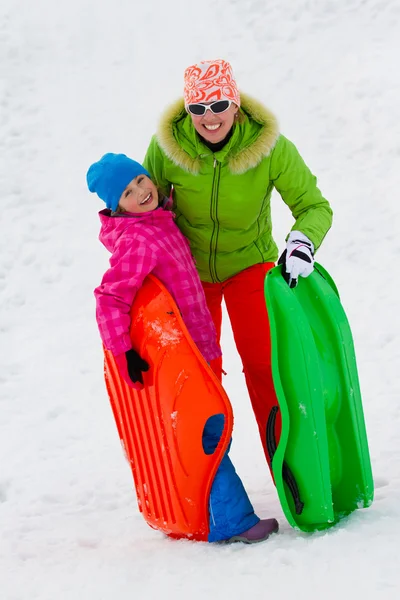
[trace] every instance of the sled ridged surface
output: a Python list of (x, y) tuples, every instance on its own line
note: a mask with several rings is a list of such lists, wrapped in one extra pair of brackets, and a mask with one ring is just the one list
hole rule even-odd
[(297, 288), (290, 289), (281, 274), (281, 265), (268, 272), (265, 282), (265, 293), (271, 329), (273, 378), (281, 412), (282, 430), (279, 443), (274, 455), (272, 466), (279, 498), (286, 517), (291, 525), (304, 531), (325, 529), (356, 509), (369, 506), (373, 500), (373, 481), (353, 342), (350, 328), (333, 280), (323, 267), (316, 262), (314, 272), (307, 278), (300, 278)]
[[(148, 276), (135, 298), (131, 313), (131, 337), (133, 346), (150, 365), (149, 371), (144, 374), (144, 389), (139, 391), (129, 387), (120, 377), (112, 354), (105, 349), (105, 380), (120, 438), (132, 470), (139, 508), (148, 524), (172, 537), (207, 541), (209, 529), (208, 500), (213, 478), (230, 440), (233, 424), (232, 408), (224, 390), (192, 340), (180, 315), (179, 310), (166, 288), (154, 276)], [(208, 418), (216, 414), (223, 414), (225, 418), (224, 430), (216, 450), (211, 456), (204, 453), (202, 442), (203, 429)]]

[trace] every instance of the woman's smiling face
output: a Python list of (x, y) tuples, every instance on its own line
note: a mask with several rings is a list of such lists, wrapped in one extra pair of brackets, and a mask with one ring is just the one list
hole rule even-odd
[[(206, 110), (205, 115), (197, 116), (189, 113), (192, 119), (193, 124), (197, 132), (206, 140), (212, 143), (217, 143), (223, 140), (229, 132), (234, 122), (235, 116), (238, 111), (238, 106), (233, 102), (227, 111), (215, 115), (211, 110)], [(210, 103), (201, 103), (204, 104), (212, 104)]]
[(119, 200), (118, 206), (126, 212), (135, 213), (144, 213), (155, 209), (158, 205), (158, 191), (155, 185), (150, 178), (145, 175), (139, 175), (128, 184), (122, 194)]

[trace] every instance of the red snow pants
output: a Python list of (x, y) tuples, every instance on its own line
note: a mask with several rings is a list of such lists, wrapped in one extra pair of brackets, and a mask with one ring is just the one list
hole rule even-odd
[[(218, 340), (220, 343), (222, 319), (222, 299), (224, 299), (229, 317), (237, 350), (241, 358), (247, 387), (258, 426), (262, 444), (268, 464), (271, 470), (270, 457), (267, 447), (267, 423), (272, 407), (279, 407), (273, 384), (271, 365), (271, 346), (269, 322), (264, 293), (264, 282), (267, 271), (274, 267), (274, 263), (263, 263), (250, 267), (221, 283), (214, 283), (202, 282), (208, 306), (216, 328)], [(211, 367), (220, 380), (222, 379), (222, 357), (211, 362)], [(281, 431), (281, 424), (280, 411), (278, 411), (276, 420), (275, 437), (276, 444), (278, 444)]]

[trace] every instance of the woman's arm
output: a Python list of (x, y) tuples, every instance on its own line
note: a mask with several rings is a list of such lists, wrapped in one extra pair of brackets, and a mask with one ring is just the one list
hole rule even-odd
[(319, 247), (332, 224), (332, 210), (328, 202), (323, 196), (317, 185), (317, 179), (311, 172), (303, 160), (294, 144), (281, 135), (272, 153), (271, 160), (271, 180), (284, 201), (289, 206), (295, 221), (292, 229), (303, 233), (313, 242), (315, 250)]
[(144, 159), (143, 165), (149, 172), (153, 181), (156, 185), (164, 194), (167, 198), (170, 196), (171, 188), (171, 183), (166, 179), (164, 169), (166, 157), (158, 144), (155, 134), (152, 138)]

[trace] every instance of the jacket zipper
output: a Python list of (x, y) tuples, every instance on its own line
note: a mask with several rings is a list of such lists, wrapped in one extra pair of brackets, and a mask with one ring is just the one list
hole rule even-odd
[(219, 282), (216, 270), (216, 252), (219, 229), (219, 226), (217, 214), (218, 192), (219, 184), (220, 170), (221, 166), (214, 156), (214, 162), (213, 167), (214, 169), (211, 196), (210, 213), (210, 217), (213, 223), (213, 229), (210, 241), (210, 251), (209, 266), (211, 277), (213, 282)]

